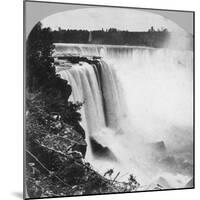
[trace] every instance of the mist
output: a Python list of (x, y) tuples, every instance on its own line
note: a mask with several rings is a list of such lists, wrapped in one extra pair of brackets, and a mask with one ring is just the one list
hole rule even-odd
[[(181, 185), (172, 178), (176, 174), (177, 179), (184, 185), (184, 182), (188, 181), (192, 173), (186, 173), (182, 169), (185, 162), (192, 162), (193, 140), (193, 52), (188, 50), (177, 50), (166, 48), (159, 49), (136, 47), (132, 49), (120, 50), (120, 56), (112, 49), (102, 50), (105, 59), (116, 71), (118, 79), (123, 89), (128, 111), (128, 119), (126, 124), (123, 128), (125, 134), (119, 138), (119, 141), (116, 147), (118, 155), (120, 144), (124, 148), (119, 150), (124, 155), (118, 156), (125, 159), (122, 163), (126, 163), (121, 169), (125, 169), (125, 165), (129, 171), (132, 167), (138, 178), (141, 182), (146, 183), (151, 179), (157, 180), (163, 176), (174, 188)], [(183, 159), (183, 163), (179, 163), (181, 167), (177, 170), (171, 162), (166, 168), (165, 164), (158, 167), (156, 163), (151, 163), (151, 159), (148, 152), (155, 153), (149, 149), (149, 144), (155, 144), (162, 141), (166, 147), (167, 155), (159, 154), (159, 162), (169, 154), (174, 159), (180, 158)], [(112, 141), (109, 145), (113, 151), (116, 151), (112, 147)], [(118, 139), (115, 136), (111, 141)]]
[(152, 50), (153, 49), (145, 50), (141, 49), (133, 51), (133, 55), (131, 58), (127, 58), (125, 63), (122, 59), (116, 59), (113, 64), (124, 89), (129, 110), (134, 127), (145, 134), (145, 138), (155, 141), (155, 139), (160, 140), (166, 139), (166, 130), (173, 126), (184, 127), (193, 127), (193, 114), (192, 110), (193, 104), (193, 83), (192, 78), (193, 74), (192, 67), (192, 52), (188, 52), (164, 49)]
[[(61, 71), (62, 78), (69, 80), (73, 90), (73, 101), (80, 101), (86, 99), (81, 112), (83, 117), (82, 124), (86, 132), (86, 136), (88, 147), (86, 159), (92, 163), (94, 168), (102, 174), (107, 170), (113, 168), (115, 172), (114, 176), (119, 172), (125, 174), (121, 179), (127, 180), (130, 173), (136, 175), (138, 181), (143, 185), (150, 185), (164, 179), (170, 187), (182, 187), (192, 178), (193, 122), (193, 55), (192, 51), (163, 48), (136, 47), (104, 45), (88, 45), (62, 44), (61, 52), (66, 52), (81, 53), (84, 55), (99, 55), (102, 57), (101, 68), (101, 79), (100, 84), (102, 88), (102, 93), (99, 93), (97, 76), (93, 66), (84, 63), (79, 66), (75, 66), (70, 70)], [(93, 154), (90, 142), (91, 137), (104, 147), (108, 148), (116, 158), (117, 162), (105, 156), (100, 158)], [(106, 110), (101, 106), (106, 105)], [(60, 49), (58, 44), (56, 49)]]

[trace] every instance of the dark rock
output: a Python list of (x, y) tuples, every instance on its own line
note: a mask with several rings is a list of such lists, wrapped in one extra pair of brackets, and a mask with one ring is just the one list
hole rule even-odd
[[(60, 60), (66, 60), (71, 63), (75, 64), (81, 62), (86, 62), (90, 64), (95, 64), (99, 62), (99, 58), (100, 59), (102, 58), (99, 56), (85, 57), (87, 56), (70, 55), (65, 55), (67, 56), (57, 56), (57, 59)], [(58, 60), (57, 63), (59, 63)]]
[(61, 176), (65, 182), (71, 185), (75, 185), (79, 183), (80, 183), (80, 181), (84, 175), (85, 171), (85, 170), (82, 166), (75, 162), (74, 163), (74, 159), (70, 160), (65, 161), (60, 169), (58, 174), (60, 178)]
[(93, 59), (101, 59), (101, 57), (99, 56), (93, 56)]
[(159, 141), (159, 142), (152, 143), (151, 146), (153, 149), (161, 153), (165, 153), (167, 150), (164, 142), (163, 141)]
[(91, 137), (90, 139), (92, 150), (95, 155), (100, 158), (108, 158), (114, 161), (117, 161), (117, 158), (116, 157), (111, 150), (107, 147), (105, 147), (99, 143), (93, 138)]
[(157, 184), (161, 185), (163, 188), (168, 189), (172, 188), (165, 178), (161, 177), (159, 177), (158, 181), (157, 179)]
[(177, 163), (175, 157), (173, 156), (169, 156), (171, 155), (167, 156), (166, 157), (162, 159), (161, 163), (166, 165), (167, 166), (172, 166), (170, 167), (176, 166)]
[(190, 188), (194, 187), (194, 179), (193, 178), (189, 181), (188, 182), (185, 186), (185, 188)]

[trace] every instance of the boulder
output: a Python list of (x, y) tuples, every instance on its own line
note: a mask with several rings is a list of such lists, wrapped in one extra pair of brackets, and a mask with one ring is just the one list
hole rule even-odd
[(117, 158), (116, 157), (111, 150), (107, 147), (102, 145), (93, 138), (91, 137), (90, 139), (92, 150), (95, 155), (100, 158), (109, 158), (110, 160), (117, 161)]
[(188, 180), (188, 182), (185, 186), (185, 188), (190, 188), (194, 187), (194, 179), (192, 177), (189, 182)]

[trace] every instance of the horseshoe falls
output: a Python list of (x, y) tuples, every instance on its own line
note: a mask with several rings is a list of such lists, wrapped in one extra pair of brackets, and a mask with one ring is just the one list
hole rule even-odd
[(91, 162), (95, 169), (103, 174), (108, 169), (114, 169), (114, 173), (113, 178), (120, 171), (119, 180), (126, 180), (130, 174), (134, 174), (141, 185), (139, 189), (143, 190), (153, 188), (157, 183), (164, 188), (168, 188), (184, 187), (192, 179), (193, 169), (193, 76), (193, 55), (192, 51), (159, 48), (159, 49), (144, 47), (83, 44), (55, 44), (55, 57), (68, 55), (72, 56), (77, 55), (84, 57), (97, 57), (96, 62), (88, 62), (82, 61), (75, 63), (70, 63), (65, 60), (60, 59), (56, 66), (57, 72), (63, 79), (67, 80), (72, 87), (72, 94), (69, 99), (73, 102), (84, 102), (81, 111), (82, 119), (81, 124), (86, 133), (87, 147), (86, 159)]

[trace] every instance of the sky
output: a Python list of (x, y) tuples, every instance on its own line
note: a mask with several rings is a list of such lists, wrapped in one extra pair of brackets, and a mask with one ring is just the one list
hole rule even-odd
[(66, 11), (57, 13), (50, 16), (46, 18), (41, 21), (44, 27), (50, 27), (54, 30), (60, 27), (63, 29), (83, 29), (91, 31), (92, 30), (98, 30), (102, 29), (116, 28), (120, 30), (137, 31), (147, 31), (152, 25), (156, 29), (166, 28), (172, 32), (182, 33), (185, 31), (172, 21), (159, 15), (149, 12), (149, 11), (119, 8), (91, 7), (93, 8), (82, 8), (74, 10)]

